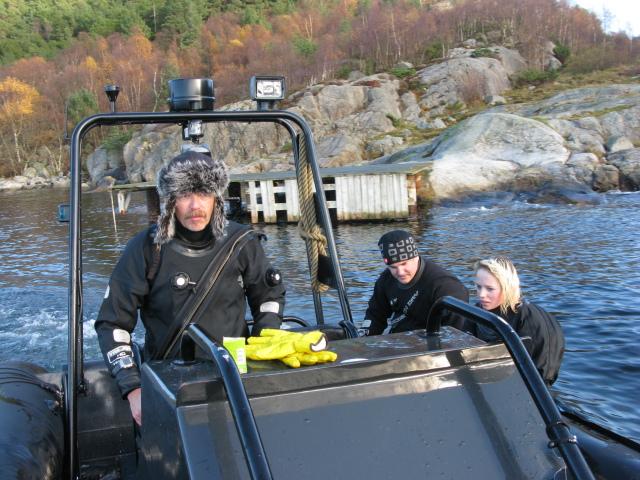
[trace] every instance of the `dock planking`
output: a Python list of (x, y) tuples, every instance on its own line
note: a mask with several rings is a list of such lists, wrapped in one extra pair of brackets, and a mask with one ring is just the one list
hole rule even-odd
[[(330, 212), (337, 222), (397, 219), (407, 218), (415, 213), (417, 208), (417, 191), (420, 174), (428, 167), (428, 163), (408, 162), (404, 163), (340, 167), (320, 169), (325, 197)], [(294, 171), (231, 174), (227, 198), (232, 190), (253, 223), (297, 222), (300, 218), (300, 209), (296, 176)], [(115, 185), (112, 190), (125, 193), (138, 190), (155, 190), (155, 185), (151, 182), (133, 184)]]

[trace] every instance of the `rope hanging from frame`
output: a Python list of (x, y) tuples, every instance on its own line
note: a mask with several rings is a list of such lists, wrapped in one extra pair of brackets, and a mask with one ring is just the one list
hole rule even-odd
[(297, 172), (297, 176), (301, 213), (298, 229), (300, 235), (306, 242), (309, 254), (311, 280), (314, 291), (319, 292), (326, 292), (330, 287), (318, 280), (318, 273), (319, 255), (327, 255), (326, 247), (327, 245), (327, 240), (325, 235), (317, 222), (315, 207), (313, 188), (313, 178), (312, 171), (307, 158), (307, 150), (305, 138), (301, 135), (299, 138), (299, 167)]

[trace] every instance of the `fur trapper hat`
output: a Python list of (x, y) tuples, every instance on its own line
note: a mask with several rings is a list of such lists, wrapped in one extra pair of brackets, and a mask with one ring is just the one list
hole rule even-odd
[(175, 209), (176, 201), (179, 197), (193, 193), (214, 194), (216, 200), (210, 224), (214, 237), (218, 238), (222, 235), (226, 221), (224, 214), (224, 205), (223, 194), (229, 183), (227, 167), (223, 160), (213, 159), (208, 155), (194, 151), (186, 151), (172, 159), (167, 166), (162, 168), (158, 173), (157, 180), (157, 190), (160, 197), (164, 202), (164, 209), (157, 221), (157, 229), (154, 242), (159, 245), (165, 244), (175, 236)]

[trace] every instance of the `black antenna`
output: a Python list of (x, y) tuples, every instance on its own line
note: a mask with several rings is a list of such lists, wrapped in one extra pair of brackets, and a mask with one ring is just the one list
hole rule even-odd
[(119, 85), (107, 85), (103, 88), (109, 100), (111, 113), (116, 113), (116, 100), (118, 96), (120, 89)]
[(64, 105), (64, 121), (63, 136), (63, 140), (66, 144), (67, 143), (69, 142), (70, 138), (68, 134), (68, 99), (66, 99)]

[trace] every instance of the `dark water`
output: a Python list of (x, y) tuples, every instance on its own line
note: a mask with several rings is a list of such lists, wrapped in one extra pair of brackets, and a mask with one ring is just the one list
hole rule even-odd
[[(374, 282), (382, 267), (376, 245), (377, 240), (388, 228), (407, 228), (421, 239), (422, 252), (453, 271), (471, 288), (471, 263), (482, 257), (498, 254), (509, 255), (519, 268), (526, 296), (556, 314), (565, 332), (568, 346), (560, 376), (554, 387), (564, 402), (615, 431), (640, 441), (640, 414), (636, 407), (640, 391), (640, 236), (640, 193), (606, 195), (599, 206), (540, 206), (517, 203), (439, 207), (418, 220), (388, 224), (339, 225), (335, 232), (355, 319), (361, 319)], [(66, 363), (67, 337), (67, 225), (55, 222), (56, 205), (66, 201), (66, 192), (57, 189), (0, 194), (0, 361), (25, 360), (56, 368)], [(83, 196), (84, 224), (84, 289), (86, 357), (99, 357), (93, 324), (110, 272), (125, 241), (147, 222), (142, 194), (133, 198), (130, 213), (118, 217), (118, 236), (114, 231), (108, 194), (87, 194)], [(307, 284), (305, 249), (293, 226), (261, 226), (269, 239), (266, 248), (271, 259), (285, 274), (288, 289), (286, 312), (312, 319), (313, 307)], [(341, 317), (336, 299), (328, 297), (329, 321)]]

